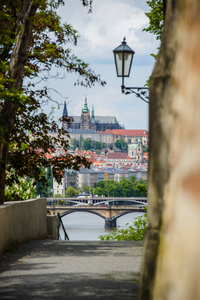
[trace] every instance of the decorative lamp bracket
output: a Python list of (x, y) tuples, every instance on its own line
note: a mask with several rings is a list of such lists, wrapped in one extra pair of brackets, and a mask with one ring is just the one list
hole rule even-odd
[(123, 94), (127, 95), (133, 93), (142, 100), (147, 103), (149, 103), (149, 88), (147, 87), (126, 87), (123, 85), (122, 84), (121, 89)]

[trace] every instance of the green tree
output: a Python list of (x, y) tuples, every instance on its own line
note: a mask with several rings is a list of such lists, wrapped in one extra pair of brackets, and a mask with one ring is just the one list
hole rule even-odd
[(103, 196), (105, 195), (104, 189), (101, 188), (101, 187), (98, 187), (94, 188), (94, 195)]
[(86, 138), (83, 142), (83, 147), (86, 151), (92, 149), (92, 142), (91, 138)]
[(131, 175), (129, 179), (130, 180), (133, 182), (136, 182), (137, 180), (136, 176), (135, 175)]
[(94, 150), (100, 150), (104, 148), (106, 148), (106, 147), (105, 143), (100, 142), (96, 141), (95, 144), (94, 148), (96, 149)]
[[(40, 172), (40, 165), (47, 167), (52, 166), (52, 171), (55, 178), (60, 181), (62, 176), (62, 172), (67, 166), (78, 170), (81, 165), (90, 166), (86, 159), (76, 156), (76, 158), (67, 153), (69, 146), (68, 142), (64, 140), (63, 135), (67, 134), (64, 130), (59, 129), (58, 125), (41, 110), (41, 104), (51, 98), (48, 89), (44, 85), (40, 90), (35, 86), (32, 79), (41, 76), (47, 75), (52, 76), (51, 72), (52, 66), (59, 68), (64, 67), (67, 72), (76, 72), (79, 76), (78, 84), (90, 87), (97, 82), (104, 85), (99, 76), (94, 73), (87, 64), (72, 54), (70, 49), (65, 46), (70, 42), (76, 45), (79, 34), (70, 24), (62, 24), (60, 18), (57, 14), (57, 9), (60, 5), (64, 5), (64, 0), (56, 0), (52, 1), (44, 0), (1, 0), (0, 7), (0, 45), (0, 154), (0, 204), (4, 203), (4, 194), (5, 184), (10, 185), (14, 182), (18, 182), (19, 177), (28, 176), (45, 183), (47, 179)], [(61, 157), (53, 157), (49, 158), (46, 154), (54, 152), (56, 143), (66, 150), (67, 154)], [(15, 172), (12, 178), (5, 179), (5, 170), (15, 169)], [(82, 4), (91, 10), (91, 1), (81, 0)], [(58, 133), (57, 137), (50, 138), (49, 132)], [(71, 122), (70, 118), (64, 118), (66, 122)]]
[(128, 179), (122, 178), (119, 183), (113, 180), (107, 180), (98, 182), (94, 184), (94, 194), (101, 196), (103, 195), (111, 197), (146, 197), (147, 195), (147, 182), (143, 180), (141, 180), (137, 181), (135, 176), (131, 176), (130, 179)]
[(148, 144), (147, 146), (143, 145), (142, 148), (143, 146), (143, 152), (148, 152)]
[(115, 147), (118, 149), (123, 150), (127, 152), (128, 150), (128, 143), (123, 140), (124, 139), (120, 139), (115, 142)]
[(83, 147), (83, 143), (84, 139), (83, 140), (83, 135), (81, 133), (79, 140), (79, 147), (82, 148)]
[(69, 186), (65, 191), (65, 197), (76, 197), (77, 196), (79, 192), (75, 189), (73, 187)]
[(71, 139), (71, 141), (70, 141), (72, 149), (75, 150), (77, 148), (79, 148), (79, 140), (74, 138), (75, 139)]
[(85, 183), (83, 183), (81, 190), (82, 192), (90, 194), (88, 193), (93, 192), (93, 188), (88, 185)]
[(62, 198), (62, 195), (59, 193), (53, 195), (55, 196), (53, 197), (58, 198)]
[(139, 181), (137, 185), (136, 184), (136, 188), (140, 193), (141, 197), (146, 197), (147, 195), (147, 182), (145, 181)]
[(43, 166), (40, 167), (41, 177), (42, 175), (45, 179), (46, 177), (46, 184), (43, 184), (43, 183), (39, 181), (35, 182), (36, 184), (36, 195), (34, 196), (47, 197), (51, 197), (52, 194), (51, 191), (53, 188), (53, 176), (52, 172), (51, 167), (48, 167), (46, 171)]
[(101, 150), (102, 148), (102, 143), (97, 141), (95, 144), (95, 150)]

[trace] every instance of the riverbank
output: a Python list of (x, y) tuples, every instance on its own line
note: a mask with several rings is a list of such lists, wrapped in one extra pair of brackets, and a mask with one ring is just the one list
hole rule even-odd
[(67, 242), (52, 240), (34, 240), (23, 244), (0, 256), (0, 299), (18, 299), (22, 300), (33, 299), (65, 299), (74, 300), (78, 299), (92, 300), (96, 299), (117, 300), (122, 300), (137, 299), (137, 294), (139, 273), (141, 262), (143, 246), (142, 242), (94, 242), (83, 241), (79, 242), (71, 241)]

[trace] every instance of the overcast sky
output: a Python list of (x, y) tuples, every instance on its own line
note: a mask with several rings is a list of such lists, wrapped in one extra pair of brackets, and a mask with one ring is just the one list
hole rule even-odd
[[(107, 82), (105, 88), (98, 85), (91, 88), (75, 87), (74, 82), (78, 78), (69, 73), (66, 78), (62, 80), (55, 80), (50, 83), (52, 87), (58, 90), (67, 100), (68, 104), (67, 106), (69, 115), (76, 115), (80, 116), (84, 101), (85, 96), (87, 97), (89, 110), (94, 105), (94, 115), (105, 116), (116, 116), (120, 124), (125, 126), (126, 129), (148, 129), (148, 104), (136, 98), (133, 94), (127, 95), (122, 95), (121, 90), (121, 78), (117, 78), (112, 50), (116, 48), (122, 41), (125, 35), (127, 43), (135, 52), (130, 78), (125, 80), (125, 86), (143, 86), (153, 70), (154, 60), (149, 53), (156, 53), (156, 49), (159, 45), (154, 36), (141, 30), (148, 26), (148, 18), (143, 14), (149, 10), (145, 0), (94, 0), (92, 13), (88, 14), (87, 9), (83, 7), (80, 0), (66, 0), (66, 5), (59, 10), (59, 14), (62, 18), (62, 21), (73, 25), (74, 28), (78, 30), (81, 36), (76, 47), (73, 50), (75, 54), (89, 64), (91, 68)], [(61, 104), (60, 109), (56, 108), (55, 115), (58, 118), (62, 115), (64, 99), (56, 94), (56, 98)]]

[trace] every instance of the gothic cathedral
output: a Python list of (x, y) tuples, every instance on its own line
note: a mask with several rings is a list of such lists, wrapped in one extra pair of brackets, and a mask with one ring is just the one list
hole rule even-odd
[[(89, 130), (102, 131), (116, 129), (123, 129), (123, 128), (118, 122), (115, 116), (95, 116), (94, 113), (94, 107), (92, 107), (92, 113), (90, 117), (90, 111), (87, 104), (87, 99), (85, 96), (85, 102), (81, 112), (81, 116), (72, 116), (73, 120), (70, 124), (63, 122), (63, 126), (66, 130), (70, 128), (73, 129), (80, 129)], [(68, 113), (66, 103), (65, 101), (64, 105), (63, 116), (64, 116), (68, 117)]]

